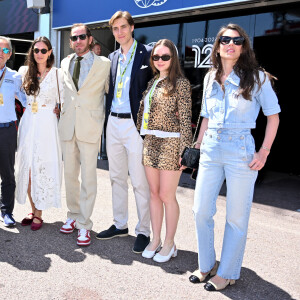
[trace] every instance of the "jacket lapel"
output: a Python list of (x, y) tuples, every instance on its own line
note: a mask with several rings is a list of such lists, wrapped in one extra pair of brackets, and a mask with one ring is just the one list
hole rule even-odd
[(117, 73), (118, 61), (119, 55), (119, 51), (116, 51), (114, 54), (113, 58), (111, 62), (112, 82), (114, 88), (115, 86), (115, 82)]
[(141, 62), (144, 55), (144, 51), (140, 43), (138, 43), (137, 46), (135, 56), (133, 63), (131, 75), (130, 88), (136, 73), (140, 67), (141, 66)]
[(72, 60), (75, 55), (75, 53), (71, 54), (68, 58), (68, 60), (66, 66), (65, 72), (67, 73), (68, 79), (71, 85), (72, 85), (72, 89), (77, 91), (77, 90), (73, 81), (72, 76), (70, 73), (70, 64)]

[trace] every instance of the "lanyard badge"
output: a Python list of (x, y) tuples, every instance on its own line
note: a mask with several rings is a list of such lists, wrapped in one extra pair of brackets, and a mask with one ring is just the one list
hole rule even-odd
[[(3, 72), (1, 77), (0, 78), (0, 88), (1, 88), (4, 78), (6, 70), (6, 67)], [(4, 98), (2, 93), (0, 93), (0, 106), (3, 106), (4, 104)]]
[(144, 118), (143, 127), (144, 129), (148, 129), (148, 124), (150, 108), (151, 108), (152, 96), (156, 87), (156, 86), (158, 82), (158, 78), (154, 83), (149, 93), (149, 108), (147, 113), (144, 113)]
[[(123, 78), (128, 66), (130, 63), (135, 53), (136, 48), (137, 44), (137, 41), (135, 41), (134, 47), (129, 60), (125, 68), (122, 73), (120, 71), (121, 75), (121, 78), (118, 84), (117, 89), (117, 93), (116, 98), (121, 98), (122, 94), (123, 82)], [(120, 69), (121, 71), (121, 68), (119, 64)]]

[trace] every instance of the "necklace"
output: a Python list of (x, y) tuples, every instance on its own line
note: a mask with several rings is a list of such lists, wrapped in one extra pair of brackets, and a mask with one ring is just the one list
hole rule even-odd
[(44, 78), (47, 72), (47, 68), (46, 68), (41, 76), (37, 76), (37, 78), (41, 83)]

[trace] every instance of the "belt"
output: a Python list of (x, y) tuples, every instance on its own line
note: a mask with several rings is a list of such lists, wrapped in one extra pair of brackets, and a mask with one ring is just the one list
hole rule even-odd
[(5, 123), (0, 123), (0, 128), (9, 127), (11, 127), (9, 126), (16, 123), (13, 121)]
[(121, 118), (124, 119), (131, 119), (131, 113), (119, 113), (111, 112), (110, 114), (115, 117)]

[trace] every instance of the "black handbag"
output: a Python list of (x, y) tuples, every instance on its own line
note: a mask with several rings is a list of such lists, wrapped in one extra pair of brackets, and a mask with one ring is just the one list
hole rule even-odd
[(192, 169), (198, 169), (199, 162), (200, 158), (200, 149), (197, 149), (193, 147), (185, 147), (185, 148), (181, 156), (182, 157), (181, 164), (182, 165)]

